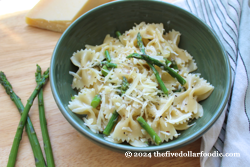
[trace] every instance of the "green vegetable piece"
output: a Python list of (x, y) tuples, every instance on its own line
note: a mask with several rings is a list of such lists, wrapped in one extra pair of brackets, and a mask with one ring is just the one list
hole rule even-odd
[(106, 65), (104, 65), (101, 72), (103, 73), (101, 74), (105, 77), (108, 75), (109, 71)]
[(19, 146), (21, 140), (24, 127), (24, 124), (25, 126), (29, 111), (32, 105), (35, 98), (42, 87), (45, 83), (47, 79), (49, 76), (49, 69), (47, 69), (44, 73), (41, 80), (37, 83), (37, 85), (35, 89), (27, 101), (27, 103), (22, 113), (20, 121), (18, 125), (17, 129), (13, 143), (10, 153), (7, 165), (9, 167), (14, 167), (16, 162), (17, 154)]
[(180, 89), (173, 90), (173, 92), (181, 92), (182, 90), (182, 88), (178, 88)]
[(130, 58), (143, 59), (143, 58), (140, 54), (136, 53), (133, 53), (131, 54), (125, 58)]
[(140, 32), (137, 34), (137, 43), (141, 52), (144, 54), (146, 54), (145, 51), (145, 46), (144, 46)]
[(125, 79), (127, 78), (123, 76), (123, 78), (121, 86), (121, 93), (124, 94), (125, 94), (126, 90), (129, 88), (129, 84), (127, 79)]
[(104, 61), (100, 64), (105, 65), (106, 65), (107, 68), (117, 68), (117, 64), (114, 63), (110, 63), (106, 61)]
[(111, 58), (108, 50), (105, 50), (105, 55), (108, 62), (111, 62)]
[(171, 65), (173, 63), (166, 58), (163, 59), (165, 59), (165, 63), (169, 68)]
[[(44, 145), (44, 149), (46, 157), (47, 165), (50, 167), (55, 167), (54, 159), (52, 149), (50, 140), (47, 127), (47, 123), (45, 115), (44, 103), (43, 96), (43, 88), (41, 88), (38, 94), (39, 108), (39, 112), (40, 126), (41, 128)], [(40, 66), (37, 65), (36, 81), (38, 85), (41, 79), (41, 70)]]
[[(158, 72), (155, 68), (153, 64), (150, 59), (144, 59), (143, 56), (133, 55), (137, 57), (141, 57), (145, 60), (146, 60), (147, 63), (153, 71), (160, 86), (162, 91), (165, 93), (163, 94), (168, 94), (168, 90), (162, 80)], [(144, 45), (142, 41), (142, 38), (139, 32), (137, 35), (137, 43), (141, 52), (144, 54), (146, 54), (145, 51), (145, 49)]]
[(158, 72), (155, 68), (154, 66), (147, 62), (147, 63), (150, 67), (155, 75), (156, 78), (161, 88), (161, 90), (162, 90), (164, 94), (168, 94), (168, 90), (162, 80)]
[[(27, 115), (27, 122), (25, 126), (26, 131), (28, 136), (33, 153), (35, 160), (35, 165), (38, 167), (43, 167), (45, 166), (45, 162), (41, 148), (35, 131), (32, 123), (29, 117)], [(12, 101), (13, 101), (17, 108), (21, 115), (23, 113), (24, 107), (22, 103), (20, 98), (16, 95), (12, 87), (4, 73), (1, 70), (0, 75), (0, 82), (5, 89), (7, 94), (9, 95)], [(15, 162), (14, 158), (13, 161)]]
[(115, 31), (117, 32), (115, 33), (118, 39), (120, 40), (121, 33), (119, 31)]
[(185, 87), (181, 87), (181, 88), (173, 90), (173, 92), (181, 92), (183, 91), (181, 90), (186, 91), (186, 88)]
[(173, 67), (171, 68), (178, 70), (178, 68), (177, 64), (175, 60), (172, 60), (171, 62), (171, 66), (169, 67)]
[(117, 68), (117, 64), (113, 63), (108, 63), (106, 64), (107, 68)]
[(176, 71), (169, 67), (165, 64), (147, 55), (143, 54), (144, 55), (141, 55), (144, 60), (160, 67), (163, 67), (165, 71), (166, 71), (173, 77), (177, 79), (180, 84), (181, 82), (181, 85), (184, 85), (186, 82), (186, 80), (176, 72)]
[(103, 132), (104, 135), (108, 136), (116, 123), (118, 121), (119, 113), (115, 110), (112, 115), (106, 127)]
[(130, 54), (127, 58), (131, 58), (144, 59), (147, 63), (152, 65), (156, 65), (160, 67), (163, 67), (165, 71), (167, 71), (170, 75), (178, 80), (178, 82), (182, 84), (183, 86), (186, 82), (186, 80), (182, 77), (174, 70), (165, 64), (147, 55), (146, 56), (145, 49), (144, 44), (143, 44), (141, 35), (140, 34), (139, 32), (137, 35), (137, 43), (139, 47), (140, 51), (144, 54), (141, 55), (137, 53)]
[(158, 145), (162, 143), (162, 142), (161, 138), (157, 135), (155, 131), (151, 128), (147, 122), (146, 122), (141, 116), (137, 118), (137, 120), (142, 128), (146, 130), (147, 132), (152, 138), (155, 142), (157, 146)]
[(93, 99), (91, 102), (91, 106), (94, 108), (95, 108), (100, 104), (101, 100), (101, 95), (97, 94)]
[(179, 83), (181, 83), (181, 85), (184, 85), (186, 82), (187, 81), (174, 70), (166, 65), (167, 64), (162, 63), (159, 61), (145, 54), (139, 55), (141, 54), (135, 53), (133, 53), (126, 57), (127, 58), (132, 58), (143, 59), (152, 64), (156, 65), (160, 67), (163, 67), (165, 71), (167, 71), (172, 77), (176, 78)]

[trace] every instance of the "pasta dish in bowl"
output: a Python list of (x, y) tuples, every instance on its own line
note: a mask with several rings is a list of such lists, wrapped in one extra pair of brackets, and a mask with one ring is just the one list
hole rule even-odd
[[(164, 29), (163, 24), (148, 24), (142, 22), (120, 36), (119, 39), (107, 35), (104, 40), (103, 44), (95, 46), (86, 45), (86, 48), (75, 52), (71, 58), (72, 63), (79, 68), (76, 73), (70, 72), (74, 77), (72, 87), (78, 89), (79, 93), (73, 97), (68, 106), (75, 114), (87, 115), (83, 119), (86, 125), (95, 133), (101, 133), (103, 132), (112, 116), (113, 111), (116, 110), (120, 117), (112, 132), (105, 139), (112, 142), (121, 143), (125, 141), (134, 146), (141, 147), (148, 146), (148, 143), (155, 143), (150, 136), (140, 125), (136, 119), (141, 115), (149, 125), (150, 125), (162, 141), (168, 141), (178, 136), (177, 130), (185, 130), (190, 126), (187, 121), (203, 116), (203, 108), (198, 102), (208, 97), (213, 90), (213, 86), (199, 76), (199, 74), (190, 74), (197, 69), (196, 63), (188, 52), (178, 47), (181, 35), (180, 32), (173, 30), (164, 34)], [(136, 41), (139, 32), (145, 45), (145, 53), (151, 57), (163, 63), (167, 62), (176, 64), (176, 69), (172, 68), (187, 82), (183, 85), (166, 71), (159, 67), (155, 67), (160, 77), (168, 91), (167, 95), (160, 89), (153, 70), (149, 68), (146, 61), (134, 58), (130, 59), (126, 58), (132, 53), (139, 53), (141, 52)], [(102, 70), (102, 63), (107, 59), (104, 52), (108, 52), (113, 64), (117, 64), (115, 68), (111, 68), (107, 71), (108, 75), (103, 75)], [(101, 102), (97, 109), (90, 104), (98, 93), (100, 95)], [(123, 76), (127, 79), (129, 85), (126, 92), (122, 93), (120, 88), (123, 81)]]
[(218, 118), (222, 112), (229, 96), (231, 79), (230, 65), (224, 49), (216, 35), (200, 20), (188, 12), (173, 5), (159, 1), (139, 1), (117, 1), (108, 3), (91, 10), (72, 23), (62, 35), (55, 47), (51, 61), (50, 78), (51, 89), (55, 100), (61, 112), (69, 123), (84, 136), (96, 143), (107, 148), (118, 151), (159, 151), (176, 149), (196, 140), (210, 128)]

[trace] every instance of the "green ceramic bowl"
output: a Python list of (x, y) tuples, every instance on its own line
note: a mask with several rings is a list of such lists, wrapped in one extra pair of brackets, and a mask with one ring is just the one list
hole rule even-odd
[[(51, 61), (50, 78), (51, 87), (54, 98), (61, 112), (69, 123), (84, 136), (97, 143), (108, 148), (119, 151), (161, 151), (179, 148), (196, 140), (210, 128), (218, 118), (222, 112), (225, 106), (229, 96), (231, 81), (230, 65), (224, 49), (218, 37), (201, 21), (193, 15), (188, 12), (173, 5), (159, 1), (141, 1), (143, 0), (124, 1), (120, 0), (102, 5), (86, 13), (79, 18), (72, 24), (68, 28), (62, 35), (55, 47)], [(143, 21), (150, 23), (163, 23), (166, 31), (174, 29), (181, 32), (181, 41), (179, 46), (189, 52), (194, 58), (199, 68), (196, 72), (201, 73), (201, 76), (210, 82), (215, 88), (210, 97), (201, 102), (204, 109), (204, 117), (195, 120), (196, 124), (190, 128), (182, 132), (178, 138), (158, 146), (153, 145), (145, 148), (135, 147), (125, 144), (115, 144), (105, 140), (102, 134), (94, 134), (89, 128), (85, 126), (83, 120), (75, 114), (71, 112), (68, 106), (71, 96), (77, 93), (71, 86), (73, 77), (69, 75), (69, 71), (77, 71), (77, 68), (71, 63), (70, 59), (72, 53), (85, 47), (85, 44), (96, 45), (102, 44), (104, 37), (108, 34), (115, 37), (115, 31), (119, 30), (122, 33), (130, 29), (136, 23), (138, 24)]]

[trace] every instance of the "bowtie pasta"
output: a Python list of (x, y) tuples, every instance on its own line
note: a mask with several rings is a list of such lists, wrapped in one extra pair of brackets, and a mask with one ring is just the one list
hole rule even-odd
[[(109, 35), (105, 37), (103, 44), (96, 46), (86, 45), (86, 48), (75, 52), (71, 58), (72, 63), (79, 68), (77, 72), (69, 72), (74, 76), (72, 85), (73, 89), (77, 89), (79, 93), (73, 97), (68, 106), (76, 114), (86, 115), (83, 119), (85, 125), (89, 127), (94, 133), (102, 133), (107, 125), (115, 109), (119, 114), (119, 119), (109, 135), (104, 138), (110, 142), (119, 143), (126, 142), (138, 147), (146, 147), (150, 143), (155, 145), (154, 141), (140, 125), (137, 120), (137, 117), (142, 116), (163, 141), (167, 142), (178, 136), (177, 130), (184, 130), (190, 127), (188, 123), (189, 120), (203, 116), (203, 107), (197, 102), (207, 98), (215, 88), (198, 74), (189, 73), (197, 69), (197, 65), (191, 55), (185, 50), (178, 47), (181, 34), (177, 31), (173, 30), (164, 34), (164, 29), (163, 24), (147, 24), (143, 22), (122, 34), (119, 38), (114, 38)], [(137, 35), (140, 31), (146, 54), (159, 61), (165, 63), (165, 59), (171, 60), (175, 60), (178, 68), (178, 73), (186, 80), (186, 84), (182, 85), (166, 71), (156, 65), (155, 67), (168, 91), (168, 95), (163, 94), (162, 90), (160, 90), (159, 85), (153, 72), (149, 67), (145, 60), (130, 58), (125, 58), (132, 53), (141, 53), (137, 43)], [(106, 49), (110, 52), (111, 62), (117, 64), (117, 68), (110, 68), (106, 76), (103, 75), (101, 67), (102, 62), (106, 59), (105, 54)], [(125, 93), (121, 95), (121, 86), (123, 77), (128, 78), (129, 86)], [(100, 105), (96, 108), (91, 107), (91, 102), (98, 93), (101, 97)]]

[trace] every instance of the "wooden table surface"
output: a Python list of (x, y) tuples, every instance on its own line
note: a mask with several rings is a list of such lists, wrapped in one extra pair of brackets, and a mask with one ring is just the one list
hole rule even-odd
[[(39, 64), (44, 71), (49, 67), (52, 53), (55, 45), (62, 34), (27, 26), (24, 20), (27, 11), (24, 11), (0, 16), (0, 71), (3, 71), (12, 85), (15, 92), (22, 100), (24, 105), (36, 86), (35, 77), (36, 64)], [(56, 166), (60, 167), (95, 166), (157, 166), (180, 167), (199, 166), (199, 157), (165, 157), (139, 158), (135, 157), (127, 158), (123, 154), (111, 151), (95, 144), (80, 134), (68, 123), (59, 110), (53, 98), (49, 82), (45, 85), (44, 92), (45, 107), (49, 133), (53, 149)], [(0, 86), (0, 166), (6, 166), (9, 154), (20, 117), (19, 113), (2, 86)], [(21, 143), (20, 143), (16, 165), (24, 167), (35, 166), (33, 154), (26, 132), (24, 131)], [(29, 113), (39, 140), (40, 144), (43, 150), (41, 131), (39, 120), (38, 107), (38, 103), (36, 98)], [(188, 145), (172, 152), (180, 153), (181, 151), (186, 152), (191, 151), (196, 153), (200, 152), (200, 139)], [(172, 2), (175, 0), (166, 0)]]

